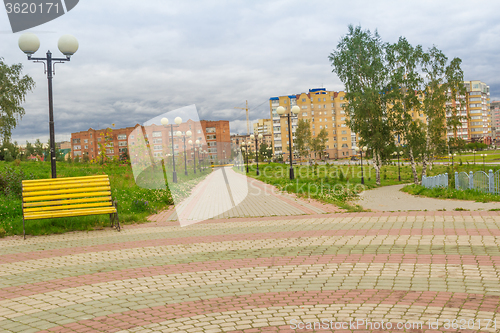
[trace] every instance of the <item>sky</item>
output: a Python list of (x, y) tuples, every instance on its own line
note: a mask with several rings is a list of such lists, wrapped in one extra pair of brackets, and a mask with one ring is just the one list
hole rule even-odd
[(246, 134), (246, 111), (234, 107), (243, 107), (248, 99), (251, 120), (269, 117), (269, 97), (301, 93), (313, 88), (341, 91), (344, 86), (333, 72), (328, 56), (333, 51), (350, 24), (378, 32), (384, 42), (395, 43), (402, 35), (414, 46), (420, 44), (426, 49), (436, 45), (449, 59), (461, 57), (465, 80), (481, 80), (491, 87), (491, 100), (500, 100), (500, 19), (500, 1), (388, 1), (280, 0), (227, 1), (205, 0), (201, 1), (139, 0), (81, 0), (75, 8), (57, 19), (26, 31), (13, 34), (5, 10), (0, 10), (0, 55), (7, 64), (22, 63), (24, 72), (35, 80), (36, 88), (27, 95), (24, 105), (26, 113), (13, 133), (12, 140), (22, 143), (38, 139), (46, 143), (49, 137), (47, 83), (42, 64), (30, 62), (18, 47), (18, 37), (25, 32), (38, 34), (42, 46), (34, 56), (44, 57), (48, 49), (56, 56), (61, 56), (57, 47), (59, 36), (72, 34), (79, 40), (79, 49), (70, 62), (55, 65), (56, 74), (53, 81), (56, 141), (69, 140), (72, 132), (110, 127), (112, 123), (118, 128), (141, 124), (163, 113), (194, 104), (203, 120), (229, 120), (232, 133)]

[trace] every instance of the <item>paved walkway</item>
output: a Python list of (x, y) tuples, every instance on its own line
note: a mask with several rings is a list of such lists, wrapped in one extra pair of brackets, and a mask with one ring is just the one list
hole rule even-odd
[[(214, 219), (183, 227), (158, 215), (156, 222), (123, 226), (122, 232), (106, 230), (26, 238), (12, 237), (0, 240), (0, 332), (324, 332), (500, 332), (500, 212), (447, 212), (339, 213)], [(455, 320), (472, 329), (446, 330), (444, 325)], [(313, 330), (321, 320), (323, 329)], [(398, 325), (406, 325), (407, 329), (397, 329)]]
[(464, 209), (472, 211), (486, 211), (492, 209), (500, 209), (500, 204), (496, 202), (483, 203), (463, 200), (439, 199), (416, 196), (400, 191), (405, 185), (392, 185), (364, 191), (356, 202), (358, 204), (364, 208), (374, 211), (438, 211), (442, 210), (451, 211), (458, 209)]
[(341, 212), (339, 208), (333, 205), (319, 203), (315, 201), (297, 197), (293, 195), (278, 192), (276, 188), (236, 172), (230, 167), (215, 169), (212, 173), (196, 186), (189, 197), (175, 205), (175, 209), (167, 214), (162, 214), (158, 217), (152, 217), (153, 221), (166, 219), (170, 221), (178, 221), (183, 226), (214, 218), (257, 217), (319, 214), (335, 212)]

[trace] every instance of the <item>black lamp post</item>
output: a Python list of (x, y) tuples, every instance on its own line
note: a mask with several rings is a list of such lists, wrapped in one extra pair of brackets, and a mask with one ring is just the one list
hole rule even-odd
[[(300, 112), (300, 108), (296, 105), (291, 108), (291, 110), (283, 117), (286, 117), (288, 121), (288, 133), (289, 137), (290, 167), (290, 180), (293, 180), (294, 178), (293, 162), (292, 143), (291, 117), (292, 113), (296, 115)], [(279, 106), (276, 111), (280, 116), (281, 118), (285, 113), (285, 108), (281, 106)]]
[(401, 181), (400, 168), (400, 155), (404, 152), (400, 151), (399, 152), (399, 147), (398, 150), (394, 152), (393, 151), (393, 155), (397, 155), (398, 163), (398, 179), (399, 183)]
[(19, 47), (27, 56), (28, 60), (32, 60), (35, 62), (40, 62), (47, 65), (44, 72), (47, 74), (48, 84), (49, 117), (50, 150), (51, 168), (51, 178), (57, 178), (56, 167), (56, 158), (55, 135), (53, 109), (53, 102), (52, 79), (55, 72), (55, 63), (62, 63), (70, 60), (71, 56), (78, 50), (78, 41), (74, 36), (68, 35), (63, 35), (58, 42), (58, 48), (67, 58), (52, 58), (52, 54), (49, 50), (46, 54), (46, 58), (35, 58), (31, 56), (39, 49), (40, 42), (37, 36), (31, 33), (27, 33), (20, 36), (18, 43)]
[(483, 159), (483, 170), (485, 173), (485, 156), (486, 158), (487, 154), (481, 154), (481, 156)]
[(186, 137), (190, 137), (192, 135), (191, 131), (187, 131), (184, 136), (181, 131), (177, 131), (176, 135), (180, 138), (182, 137), (183, 141), (184, 152), (185, 166), (185, 173), (186, 177), (188, 175), (187, 166), (187, 159), (186, 142)]
[(454, 158), (456, 155), (456, 153), (452, 154), (450, 152), (449, 157), (451, 157), (452, 163), (452, 169), (454, 166)]
[(272, 148), (270, 147), (265, 148), (267, 149), (268, 164), (272, 163), (271, 162)]
[(256, 152), (256, 159), (257, 163), (256, 174), (258, 176), (260, 175), (258, 162), (259, 158), (259, 151), (258, 140), (260, 140), (264, 137), (263, 136), (262, 134), (258, 134), (256, 138), (256, 136), (252, 134), (251, 136), (250, 134), (250, 139), (255, 140)]
[(474, 166), (476, 164), (475, 159), (476, 152), (477, 151), (473, 150), (474, 162)]
[(249, 173), (248, 158), (248, 147), (246, 141), (244, 144), (245, 146), (241, 148), (244, 154), (245, 154), (246, 164), (246, 171), (247, 175)]
[[(173, 183), (177, 183), (177, 175), (175, 163), (175, 156), (174, 143), (174, 139), (173, 124), (171, 124), (171, 140), (172, 158), (173, 170), (172, 181)], [(161, 120), (161, 124), (165, 127), (167, 126), (169, 122), (167, 118), (162, 118)], [(182, 118), (178, 117), (177, 116), (174, 120), (174, 122), (179, 126), (182, 122)]]
[(361, 161), (361, 171), (362, 175), (361, 180), (361, 184), (364, 184), (364, 180), (363, 163), (363, 152), (366, 152), (368, 148), (369, 147), (365, 146), (360, 149), (359, 147), (355, 147), (355, 151), (360, 153)]
[[(188, 144), (192, 146), (193, 150), (192, 154), (193, 156), (193, 169), (195, 175), (196, 173), (196, 157), (195, 152), (196, 148), (193, 146), (193, 142), (194, 141), (190, 140), (189, 139)], [(197, 139), (196, 141), (198, 141)]]

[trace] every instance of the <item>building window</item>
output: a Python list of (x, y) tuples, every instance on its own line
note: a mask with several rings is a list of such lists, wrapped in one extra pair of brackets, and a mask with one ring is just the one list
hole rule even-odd
[(80, 150), (81, 148), (81, 146), (80, 145), (77, 145), (73, 146), (73, 149), (76, 150)]
[(216, 135), (207, 135), (207, 140), (215, 140), (216, 139)]
[(156, 131), (152, 133), (152, 137), (161, 137), (162, 135), (163, 134), (159, 131)]
[[(162, 143), (162, 139), (161, 138), (159, 139), (153, 139), (153, 144), (155, 144)], [(123, 142), (118, 143), (120, 144)]]
[(211, 128), (206, 128), (206, 132), (209, 133), (214, 133), (216, 132), (216, 128), (214, 127), (209, 127)]
[(88, 145), (85, 145), (85, 149), (88, 149)]
[(88, 143), (88, 139), (84, 139), (84, 143)]
[(109, 154), (114, 154), (114, 149), (106, 149), (106, 153)]
[(162, 150), (162, 145), (154, 145), (154, 150)]
[(80, 139), (73, 139), (73, 143), (75, 144), (76, 142), (76, 144), (80, 143)]
[(306, 99), (304, 98), (303, 97), (302, 102), (306, 102)]
[(126, 140), (126, 134), (121, 134), (117, 136), (118, 140)]
[(120, 147), (121, 146), (127, 146), (127, 142), (123, 141), (118, 143)]

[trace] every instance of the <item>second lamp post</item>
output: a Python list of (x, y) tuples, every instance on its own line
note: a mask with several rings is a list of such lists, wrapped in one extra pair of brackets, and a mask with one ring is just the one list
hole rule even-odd
[[(288, 121), (288, 127), (289, 145), (290, 158), (289, 156), (290, 163), (290, 169), (289, 173), (290, 177), (290, 180), (293, 180), (294, 178), (293, 162), (292, 135), (291, 121), (292, 113), (297, 116), (300, 111), (300, 108), (296, 105), (291, 108), (291, 110), (283, 117), (286, 117)], [(285, 114), (286, 110), (283, 106), (279, 106), (276, 111), (280, 116), (281, 117)]]
[(357, 147), (355, 147), (355, 151), (360, 153), (361, 161), (361, 184), (364, 184), (364, 180), (363, 163), (363, 152), (366, 152), (368, 148), (369, 147), (365, 146), (361, 148)]
[(260, 140), (264, 137), (263, 136), (262, 134), (258, 134), (257, 138), (254, 134), (251, 134), (250, 137), (251, 140), (255, 140), (255, 142), (256, 150), (255, 148), (256, 153), (255, 153), (257, 165), (256, 166), (256, 175), (258, 176), (260, 175), (259, 170), (258, 160), (259, 158), (259, 151), (258, 140)]

